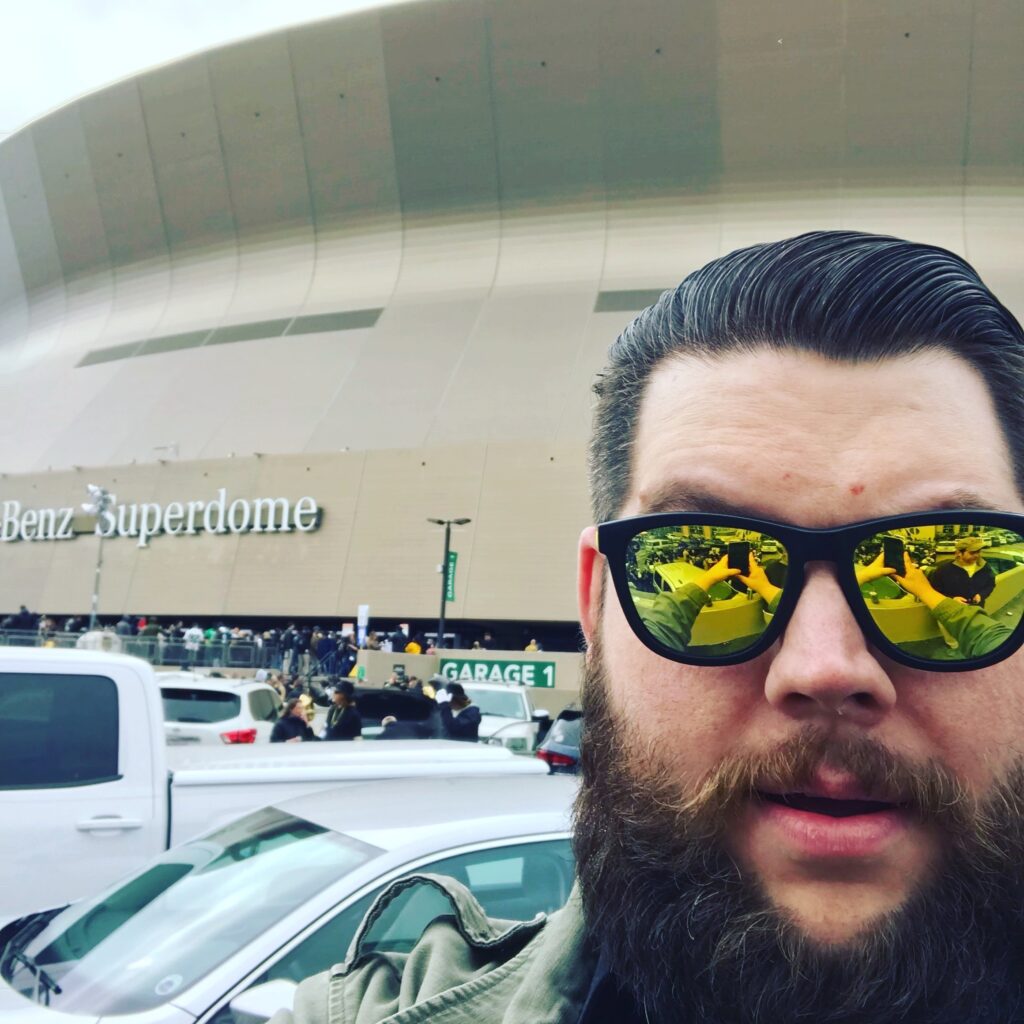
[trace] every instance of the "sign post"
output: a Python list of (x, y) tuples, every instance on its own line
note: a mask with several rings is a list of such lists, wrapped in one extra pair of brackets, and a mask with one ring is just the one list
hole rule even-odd
[(446, 611), (447, 602), (454, 599), (454, 576), (457, 554), (450, 549), (451, 529), (452, 525), (461, 526), (471, 522), (470, 518), (463, 518), (447, 520), (428, 518), (427, 522), (444, 527), (444, 553), (442, 562), (439, 570), (442, 574), (442, 580), (440, 608), (436, 644), (437, 649), (443, 648)]

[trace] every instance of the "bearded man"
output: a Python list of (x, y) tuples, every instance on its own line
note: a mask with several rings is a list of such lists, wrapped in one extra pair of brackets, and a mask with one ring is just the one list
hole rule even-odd
[[(585, 639), (583, 781), (574, 822), (579, 885), (563, 911), (527, 926), (487, 921), (463, 888), (449, 886), (454, 918), (432, 925), (410, 956), (365, 955), (356, 945), (343, 965), (300, 986), (293, 1019), (300, 1022), (668, 1022), (861, 1024), (1024, 1021), (1024, 874), (1022, 597), (1012, 552), (1024, 550), (1024, 333), (963, 259), (931, 246), (851, 232), (820, 232), (734, 252), (697, 271), (638, 317), (617, 340), (600, 380), (590, 463), (595, 522), (581, 536), (577, 585)], [(926, 588), (922, 564), (943, 536), (980, 536), (999, 530), (1008, 562), (983, 610)], [(686, 560), (692, 549), (715, 551), (711, 566)]]

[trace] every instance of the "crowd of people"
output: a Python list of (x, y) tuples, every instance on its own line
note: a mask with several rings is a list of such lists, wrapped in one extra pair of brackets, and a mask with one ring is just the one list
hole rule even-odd
[[(346, 741), (362, 738), (363, 723), (356, 687), (352, 680), (333, 677), (323, 687), (310, 677), (272, 672), (265, 679), (278, 693), (283, 701), (281, 713), (272, 731), (270, 742)], [(384, 688), (403, 691), (421, 699), (424, 703), (418, 710), (422, 717), (401, 720), (396, 714), (381, 717), (379, 739), (444, 738), (477, 743), (482, 714), (468, 696), (463, 686), (435, 674), (427, 683), (415, 677), (394, 674)], [(328, 707), (324, 726), (319, 735), (312, 727), (318, 705)]]
[[(122, 638), (124, 651), (147, 657), (159, 663), (215, 667), (241, 665), (303, 675), (342, 676), (350, 674), (360, 649), (411, 654), (434, 654), (437, 650), (432, 640), (400, 623), (394, 629), (369, 631), (361, 642), (351, 630), (292, 624), (284, 628), (273, 626), (263, 629), (220, 623), (203, 626), (181, 619), (165, 622), (155, 616), (123, 614), (117, 621), (100, 621), (95, 628)], [(60, 620), (48, 614), (36, 614), (22, 604), (18, 612), (0, 619), (0, 632), (16, 640), (54, 646), (61, 638), (76, 637), (90, 631), (90, 617), (76, 614)], [(490, 650), (496, 646), (491, 632), (486, 630), (469, 647), (476, 650)], [(544, 649), (533, 639), (524, 650), (535, 651)]]

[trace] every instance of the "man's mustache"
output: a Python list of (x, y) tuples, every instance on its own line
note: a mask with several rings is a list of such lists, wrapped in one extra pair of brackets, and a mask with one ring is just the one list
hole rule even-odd
[(855, 781), (863, 799), (893, 805), (920, 822), (940, 828), (952, 837), (983, 834), (989, 826), (988, 816), (966, 786), (953, 772), (934, 759), (916, 761), (899, 755), (869, 737), (843, 737), (810, 726), (770, 749), (728, 755), (695, 785), (682, 790), (665, 769), (653, 786), (663, 810), (672, 813), (691, 836), (697, 831), (713, 836), (721, 834), (731, 819), (761, 793), (796, 794), (812, 792), (819, 772), (825, 767)]

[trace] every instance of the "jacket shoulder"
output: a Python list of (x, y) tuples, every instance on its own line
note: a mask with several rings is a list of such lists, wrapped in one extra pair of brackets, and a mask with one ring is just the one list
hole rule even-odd
[[(589, 982), (591, 970), (580, 970), (582, 930), (573, 917), (567, 935), (547, 935), (564, 910), (550, 918), (542, 914), (525, 923), (488, 919), (469, 889), (453, 879), (423, 874), (400, 879), (378, 897), (357, 931), (345, 962), (299, 984), (292, 1013), (281, 1011), (270, 1024), (372, 1024), (429, 1021), (433, 1024), (498, 1024), (534, 1024), (538, 1009), (529, 1005), (538, 1001), (547, 1020), (573, 1020)], [(434, 919), (409, 953), (375, 952), (369, 940), (374, 925), (390, 904), (407, 889), (431, 886), (446, 897), (452, 913)], [(572, 982), (553, 979), (567, 959), (571, 964)], [(564, 1002), (569, 1008), (567, 1017), (559, 1016), (553, 1003)], [(550, 962), (542, 951), (555, 940)]]

